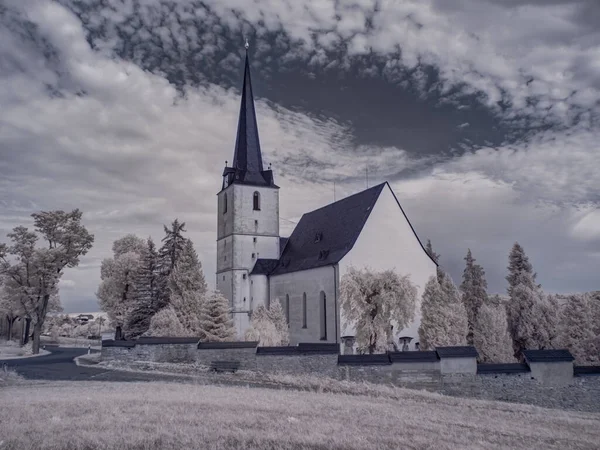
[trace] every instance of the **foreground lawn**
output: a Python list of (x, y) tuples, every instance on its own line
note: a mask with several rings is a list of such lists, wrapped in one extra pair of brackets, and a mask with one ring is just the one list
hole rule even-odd
[(544, 409), (531, 406), (453, 398), (395, 388), (393, 398), (266, 389), (167, 383), (139, 383), (61, 382), (0, 387), (0, 449), (247, 449), (465, 449), (520, 449), (597, 449), (600, 443), (600, 415)]

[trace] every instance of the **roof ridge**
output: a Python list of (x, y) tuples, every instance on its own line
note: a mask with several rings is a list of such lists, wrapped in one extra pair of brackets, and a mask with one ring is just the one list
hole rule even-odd
[(363, 190), (345, 197), (341, 199), (334, 202), (330, 203), (308, 212), (304, 213), (301, 218), (306, 215), (322, 210), (323, 208), (327, 208), (340, 203), (341, 202), (351, 199), (357, 196), (365, 193), (368, 191), (376, 190), (377, 188), (382, 189), (384, 185), (389, 183), (386, 181), (377, 185)]

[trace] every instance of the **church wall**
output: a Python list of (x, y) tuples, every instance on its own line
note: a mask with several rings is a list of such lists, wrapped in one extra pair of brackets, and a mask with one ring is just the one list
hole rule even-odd
[[(272, 302), (278, 298), (285, 310), (286, 293), (290, 299), (289, 328), (291, 345), (295, 345), (300, 342), (321, 342), (336, 343), (335, 285), (333, 265), (319, 268), (306, 270), (270, 277), (270, 298)], [(320, 311), (319, 306), (321, 290), (326, 294), (327, 340), (321, 340)], [(307, 327), (303, 329), (303, 315), (302, 306), (304, 293), (306, 293), (307, 301)]]
[[(233, 207), (234, 220), (233, 223), (233, 233), (240, 234), (279, 236), (279, 189), (234, 184)], [(260, 196), (260, 210), (257, 211), (253, 210), (253, 196), (254, 192), (259, 192)]]
[[(380, 270), (393, 269), (398, 273), (402, 275), (410, 274), (411, 280), (418, 288), (418, 310), (414, 320), (405, 330), (395, 330), (395, 342), (398, 343), (398, 336), (407, 335), (414, 338), (410, 345), (411, 350), (415, 349), (415, 344), (418, 340), (418, 329), (421, 317), (420, 308), (421, 297), (426, 283), (429, 277), (436, 274), (436, 265), (424, 251), (397, 203), (390, 188), (386, 185), (382, 191), (358, 239), (351, 250), (339, 263), (340, 280), (351, 265), (357, 268), (368, 267), (373, 270)], [(346, 321), (342, 314), (341, 322), (346, 325), (346, 330), (342, 326), (341, 333), (350, 335), (354, 334), (353, 326)]]
[(250, 278), (251, 283), (250, 290), (250, 295), (251, 301), (250, 305), (252, 310), (254, 310), (260, 305), (268, 308), (268, 295), (269, 291), (268, 280), (266, 275), (252, 275)]

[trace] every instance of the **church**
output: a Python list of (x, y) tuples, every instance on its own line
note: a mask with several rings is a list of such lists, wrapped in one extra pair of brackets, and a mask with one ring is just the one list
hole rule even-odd
[[(274, 301), (280, 301), (289, 325), (290, 345), (306, 342), (342, 343), (342, 337), (353, 335), (353, 325), (345, 320), (340, 308), (339, 291), (340, 281), (350, 266), (378, 270), (393, 269), (402, 276), (408, 274), (418, 289), (419, 303), (426, 281), (436, 273), (437, 264), (427, 253), (389, 184), (385, 182), (310, 212), (304, 214), (289, 237), (279, 236), (279, 190), (270, 167), (266, 170), (263, 165), (252, 87), (248, 51), (246, 50), (245, 65), (238, 125), (233, 161), (224, 168), (222, 186), (218, 193), (217, 254), (216, 288), (230, 301), (236, 331), (241, 339), (250, 324), (252, 311), (260, 305), (267, 307)], [(410, 338), (409, 350), (418, 349), (418, 329), (420, 322), (420, 307), (415, 318), (408, 328), (396, 331), (395, 338)]]

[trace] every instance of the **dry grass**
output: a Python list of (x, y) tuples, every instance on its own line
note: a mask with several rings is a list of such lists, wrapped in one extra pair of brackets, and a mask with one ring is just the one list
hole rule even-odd
[[(0, 388), (22, 384), (26, 381), (13, 369), (3, 365), (0, 369)], [(0, 449), (2, 448), (0, 444)]]
[(597, 448), (600, 441), (600, 415), (550, 410), (528, 406), (443, 397), (435, 394), (398, 390), (393, 398), (308, 392), (166, 383), (64, 383), (0, 388), (0, 449), (194, 449), (394, 449), (398, 448), (427, 449), (516, 449), (590, 449)]
[(8, 341), (4, 340), (0, 342), (0, 360), (9, 359), (18, 359), (31, 357), (36, 356), (41, 356), (49, 353), (48, 351), (40, 350), (40, 353), (36, 355), (33, 355), (32, 346), (31, 340), (26, 346), (20, 346), (19, 342), (15, 341)]

